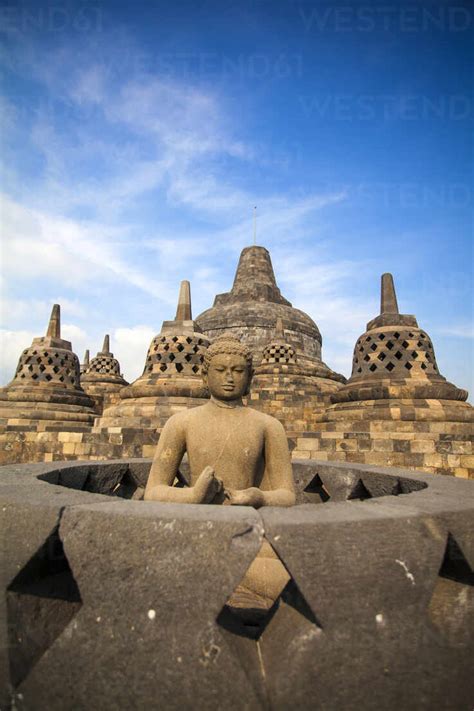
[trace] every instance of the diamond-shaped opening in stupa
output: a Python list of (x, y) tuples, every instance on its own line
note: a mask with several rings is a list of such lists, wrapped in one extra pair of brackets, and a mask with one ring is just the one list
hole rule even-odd
[(304, 497), (306, 502), (316, 504), (328, 502), (331, 498), (321, 479), (319, 474), (316, 474), (304, 489)]
[(428, 615), (437, 630), (460, 643), (463, 636), (468, 634), (474, 613), (474, 573), (457, 541), (449, 532), (442, 561), (430, 601), (428, 607)]
[(62, 544), (56, 529), (15, 577), (7, 589), (6, 600), (7, 605), (9, 656), (11, 682), (13, 686), (18, 686), (28, 675), (34, 666), (76, 615), (82, 604), (80, 593)]
[(265, 538), (261, 547), (242, 579), (218, 615), (217, 622), (221, 629), (234, 636), (258, 642), (268, 634), (290, 616), (301, 617), (308, 626), (320, 630), (321, 626), (306, 600), (276, 552)]

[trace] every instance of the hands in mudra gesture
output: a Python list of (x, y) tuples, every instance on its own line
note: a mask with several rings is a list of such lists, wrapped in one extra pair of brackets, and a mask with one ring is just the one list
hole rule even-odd
[(215, 470), (210, 466), (206, 466), (199, 476), (193, 488), (194, 492), (194, 503), (199, 503), (208, 504), (221, 502), (228, 505), (252, 506), (258, 508), (262, 506), (264, 502), (262, 491), (256, 487), (252, 487), (241, 490), (233, 490), (225, 489), (222, 480), (215, 476)]

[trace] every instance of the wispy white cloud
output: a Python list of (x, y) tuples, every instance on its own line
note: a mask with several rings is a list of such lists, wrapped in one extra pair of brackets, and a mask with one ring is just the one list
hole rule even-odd
[[(53, 300), (62, 304), (68, 334), (77, 353), (100, 348), (103, 335), (95, 321), (103, 305), (104, 291), (110, 291), (112, 346), (129, 380), (140, 375), (149, 343), (164, 318), (172, 318), (180, 279), (191, 278), (195, 313), (211, 305), (215, 294), (229, 289), (239, 250), (253, 240), (252, 207), (258, 205), (257, 242), (270, 247), (282, 293), (315, 319), (324, 337), (323, 358), (333, 367), (349, 375), (354, 342), (378, 309), (378, 294), (368, 294), (365, 284), (381, 271), (375, 263), (356, 259), (334, 259), (323, 239), (326, 213), (349, 200), (350, 193), (342, 190), (302, 191), (293, 194), (242, 180), (242, 171), (273, 162), (267, 146), (244, 139), (243, 117), (236, 121), (226, 110), (226, 96), (214, 88), (147, 73), (133, 63), (140, 51), (125, 29), (117, 34), (85, 37), (80, 45), (38, 49), (25, 38), (19, 38), (16, 55), (9, 58), (10, 70), (37, 83), (42, 99), (31, 111), (6, 99), (5, 142), (21, 139), (36, 161), (37, 177), (25, 166), (12, 162), (4, 168), (11, 194), (2, 197), (1, 210), (4, 244), (1, 252), (8, 333), (4, 359), (12, 373), (21, 349), (44, 330)], [(127, 299), (136, 307), (136, 321), (150, 325), (125, 325), (120, 319)], [(465, 336), (464, 323), (440, 331), (460, 338)], [(157, 303), (153, 319), (141, 313), (142, 304)], [(35, 334), (30, 327), (33, 322), (42, 325)], [(28, 177), (29, 191), (23, 189), (22, 180)]]
[(434, 334), (453, 337), (459, 339), (463, 339), (474, 340), (474, 325), (470, 322), (465, 322), (463, 323), (457, 323), (443, 326), (443, 325), (433, 328), (431, 332)]

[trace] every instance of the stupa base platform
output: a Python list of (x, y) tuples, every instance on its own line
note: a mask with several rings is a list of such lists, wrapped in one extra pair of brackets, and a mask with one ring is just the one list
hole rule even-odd
[(474, 431), (472, 408), (462, 402), (452, 408), (453, 403), (434, 403), (424, 408), (406, 402), (392, 403), (390, 407), (383, 407), (380, 401), (358, 403), (359, 410), (334, 410), (324, 415), (324, 421), (320, 421), (311, 432), (307, 432), (298, 437), (293, 455), (297, 458), (336, 461), (392, 467), (403, 467), (435, 474), (446, 474), (458, 477), (474, 479)]
[(86, 460), (95, 461), (103, 461), (126, 457), (152, 457), (160, 435), (156, 429), (110, 428), (101, 432), (91, 432), (90, 428), (71, 427), (68, 431), (51, 426), (47, 426), (44, 431), (21, 426), (0, 429), (0, 465), (19, 463)]
[(254, 379), (254, 387), (247, 399), (247, 404), (253, 408), (277, 418), (282, 424), (287, 432), (300, 433), (311, 431), (318, 420), (330, 404), (330, 396), (341, 387), (340, 383), (330, 379), (301, 377), (279, 373), (275, 374), (256, 375)]
[(123, 399), (118, 404), (107, 409), (102, 416), (96, 420), (93, 432), (109, 431), (110, 428), (152, 428), (160, 431), (166, 422), (172, 415), (189, 408), (205, 404), (209, 398), (204, 398), (181, 396), (168, 396), (150, 397), (131, 398)]

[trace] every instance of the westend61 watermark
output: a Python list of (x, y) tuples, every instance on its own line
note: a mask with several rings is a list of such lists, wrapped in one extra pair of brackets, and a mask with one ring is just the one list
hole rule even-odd
[(102, 8), (98, 5), (86, 4), (68, 8), (63, 5), (53, 3), (47, 6), (39, 7), (32, 6), (28, 7), (17, 5), (3, 5), (0, 9), (0, 26), (4, 32), (29, 32), (33, 31), (42, 32), (53, 32), (72, 31), (81, 32), (102, 31)]
[(463, 121), (473, 117), (473, 101), (470, 96), (457, 94), (449, 95), (430, 96), (422, 95), (361, 95), (339, 94), (318, 96), (310, 95), (299, 95), (298, 101), (303, 113), (307, 117), (315, 117), (340, 121), (403, 120), (407, 121), (430, 120)]
[(362, 183), (355, 191), (350, 186), (346, 188), (346, 192), (351, 195), (358, 202), (391, 208), (409, 209), (424, 208), (440, 208), (471, 209), (474, 205), (474, 190), (470, 184), (458, 181), (447, 182), (436, 184), (427, 184), (415, 181), (391, 182), (381, 182)]
[(297, 7), (306, 32), (357, 32), (396, 31), (409, 33), (438, 32), (465, 32), (473, 26), (473, 13), (463, 6), (439, 2), (428, 7), (417, 3), (403, 4), (385, 4), (381, 2), (357, 6), (346, 3), (339, 5), (328, 3), (310, 2), (301, 2)]
[(135, 72), (147, 74), (157, 72), (161, 75), (169, 75), (174, 77), (185, 78), (199, 77), (203, 78), (240, 79), (255, 79), (274, 78), (278, 79), (299, 78), (303, 75), (303, 60), (301, 54), (278, 54), (260, 53), (242, 54), (232, 57), (223, 54), (206, 52), (192, 53), (177, 52), (170, 53), (133, 52), (123, 58), (128, 67)]

